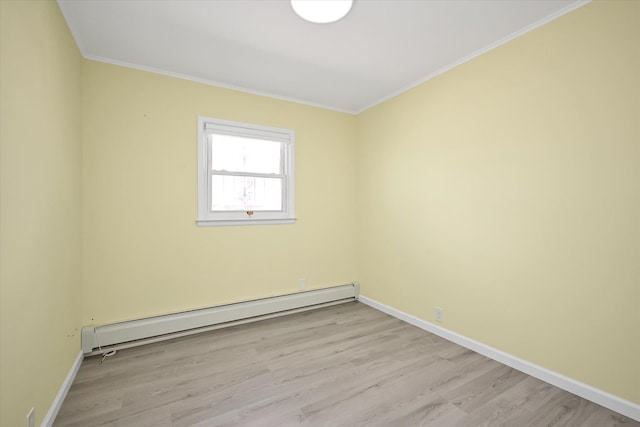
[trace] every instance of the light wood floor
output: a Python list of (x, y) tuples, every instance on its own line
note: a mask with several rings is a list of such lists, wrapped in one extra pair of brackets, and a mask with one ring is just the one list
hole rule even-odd
[(120, 351), (100, 365), (100, 357), (87, 358), (83, 363), (55, 422), (54, 426), (317, 426), (518, 426), (640, 426), (637, 422), (538, 380), (359, 303), (355, 302)]

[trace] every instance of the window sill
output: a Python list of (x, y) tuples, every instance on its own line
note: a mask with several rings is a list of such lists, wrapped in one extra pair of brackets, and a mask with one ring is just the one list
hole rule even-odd
[(248, 219), (226, 220), (218, 220), (200, 219), (196, 220), (197, 226), (202, 227), (236, 226), (261, 225), (269, 225), (290, 224), (294, 224), (297, 219), (295, 218), (282, 218), (280, 219)]

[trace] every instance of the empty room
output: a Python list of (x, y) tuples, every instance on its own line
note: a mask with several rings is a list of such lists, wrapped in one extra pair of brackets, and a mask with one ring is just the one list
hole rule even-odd
[(640, 426), (640, 0), (0, 0), (0, 426), (516, 426)]

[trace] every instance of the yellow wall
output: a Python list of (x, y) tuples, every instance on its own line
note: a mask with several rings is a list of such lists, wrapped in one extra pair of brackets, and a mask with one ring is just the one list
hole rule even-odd
[[(355, 116), (334, 112), (92, 61), (85, 61), (83, 89), (84, 265), (83, 324), (100, 324), (298, 291), (300, 278), (307, 278), (308, 289), (348, 283), (356, 279), (355, 239)], [(198, 115), (292, 129), (296, 131), (296, 224), (230, 227), (196, 227), (197, 191), (196, 153)]]
[(81, 255), (81, 84), (82, 60), (58, 7), (54, 1), (0, 1), (0, 163), (0, 402), (0, 426), (25, 426), (28, 409), (35, 406), (37, 426), (41, 423), (79, 351)]
[(608, 1), (589, 4), (380, 105), (358, 116), (359, 223), (359, 275), (364, 295), (431, 322), (435, 305), (444, 308), (444, 327), (461, 334), (636, 403), (640, 403), (640, 56), (640, 1)]
[[(357, 116), (353, 116), (90, 61), (82, 61), (54, 1), (0, 1), (1, 27), (1, 342), (1, 425), (23, 425), (28, 408), (36, 406), (39, 424), (78, 352), (78, 325), (100, 324), (296, 291), (301, 277), (313, 288), (360, 280), (365, 295), (432, 322), (434, 306), (444, 307), (444, 327), (640, 404), (640, 157), (640, 51), (640, 2), (596, 1)], [(211, 228), (196, 228), (196, 118), (199, 114), (296, 130), (297, 225)]]

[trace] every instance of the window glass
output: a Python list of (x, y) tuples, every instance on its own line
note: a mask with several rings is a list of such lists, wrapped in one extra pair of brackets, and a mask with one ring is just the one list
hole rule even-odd
[(210, 150), (210, 161), (211, 169), (215, 171), (224, 171), (249, 172), (267, 174), (282, 174), (281, 149), (282, 142), (255, 139), (243, 137), (211, 133), (210, 138), (211, 143)]
[(278, 211), (282, 210), (282, 192), (283, 180), (280, 178), (267, 178), (240, 176), (218, 175), (211, 176), (211, 186), (212, 194), (211, 201), (212, 205), (211, 207), (212, 211)]

